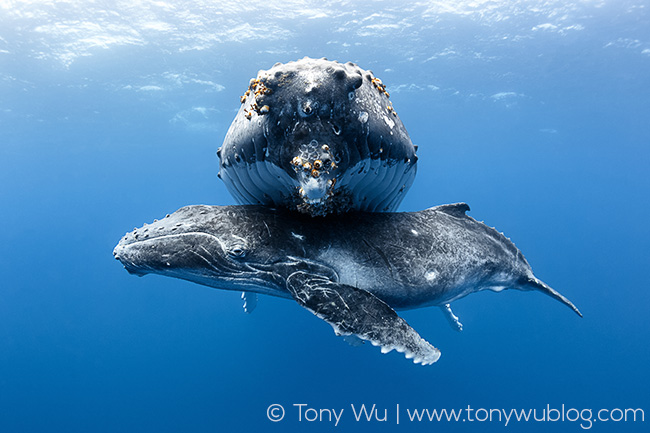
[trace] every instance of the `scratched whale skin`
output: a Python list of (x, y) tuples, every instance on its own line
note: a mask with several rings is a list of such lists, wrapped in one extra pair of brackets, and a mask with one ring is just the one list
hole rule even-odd
[(357, 64), (305, 58), (294, 62), (278, 63), (268, 70), (261, 70), (240, 99), (241, 105), (217, 153), (220, 160), (219, 176), (239, 204), (259, 204), (296, 210), (315, 216), (354, 210), (380, 212), (396, 210), (416, 176), (416, 149), (390, 100), (387, 88), (371, 71), (363, 70)]
[[(455, 329), (462, 330), (462, 325), (451, 309), (450, 303), (476, 291), (513, 289), (539, 291), (561, 302), (580, 315), (579, 310), (565, 297), (534, 276), (530, 266), (522, 254), (510, 240), (496, 230), (468, 216), (469, 207), (462, 202), (409, 213), (349, 213), (316, 218), (295, 212), (261, 206), (186, 206), (163, 219), (126, 234), (114, 249), (114, 255), (131, 274), (142, 275), (151, 273), (179, 278), (215, 288), (265, 294), (292, 299), (332, 326), (336, 334), (369, 341), (383, 352), (397, 350), (416, 363), (431, 364), (438, 360), (441, 352), (425, 340), (398, 315), (395, 311), (433, 306), (439, 307)], [(326, 231), (322, 224), (326, 218), (328, 223)]]

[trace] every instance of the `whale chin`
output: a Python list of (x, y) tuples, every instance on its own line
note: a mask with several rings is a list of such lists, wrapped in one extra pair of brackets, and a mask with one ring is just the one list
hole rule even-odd
[(332, 188), (334, 183), (332, 180), (325, 177), (319, 178), (308, 178), (300, 180), (298, 189), (300, 196), (305, 203), (311, 205), (325, 204), (327, 199), (332, 196), (333, 192)]
[(140, 277), (142, 277), (150, 273), (150, 272), (140, 269), (126, 265), (125, 264), (125, 268), (129, 274), (134, 275)]

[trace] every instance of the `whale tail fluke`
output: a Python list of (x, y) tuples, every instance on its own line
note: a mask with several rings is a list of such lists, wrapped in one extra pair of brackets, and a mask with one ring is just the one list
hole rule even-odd
[(579, 310), (569, 299), (552, 288), (542, 281), (534, 277), (526, 278), (523, 285), (533, 290), (539, 291), (561, 302), (573, 310), (577, 314), (581, 317), (583, 317), (582, 313)]

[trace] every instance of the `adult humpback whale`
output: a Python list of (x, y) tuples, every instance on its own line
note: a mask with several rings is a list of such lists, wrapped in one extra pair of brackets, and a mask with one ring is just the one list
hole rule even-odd
[(170, 276), (221, 289), (255, 292), (293, 299), (332, 326), (337, 335), (354, 335), (380, 347), (383, 353), (396, 349), (417, 363), (430, 364), (438, 360), (440, 353), (396, 314), (395, 310), (434, 306), (440, 306), (452, 322), (461, 327), (448, 304), (475, 291), (512, 289), (540, 291), (562, 302), (580, 315), (578, 309), (566, 298), (535, 277), (523, 254), (504, 235), (466, 215), (467, 205), (462, 203), (435, 207), (415, 213), (352, 213), (324, 218), (314, 218), (296, 213), (259, 206), (186, 206), (161, 220), (128, 233), (114, 249), (114, 255), (130, 273), (141, 275), (152, 273)]
[(386, 86), (371, 73), (350, 62), (344, 64), (324, 59), (305, 58), (299, 61), (275, 64), (270, 70), (260, 71), (241, 98), (241, 106), (226, 135), (222, 146), (217, 153), (220, 159), (219, 176), (240, 204), (260, 204), (297, 210), (313, 215), (323, 215), (356, 210), (377, 212), (395, 211), (416, 175), (416, 149), (390, 101)]

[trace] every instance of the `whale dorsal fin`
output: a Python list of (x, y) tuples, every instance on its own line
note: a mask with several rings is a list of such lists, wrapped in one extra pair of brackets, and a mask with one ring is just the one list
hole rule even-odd
[(429, 210), (441, 212), (445, 213), (449, 215), (457, 217), (461, 217), (465, 216), (465, 213), (471, 209), (466, 203), (456, 203), (454, 204), (450, 204), (442, 205), (430, 208)]

